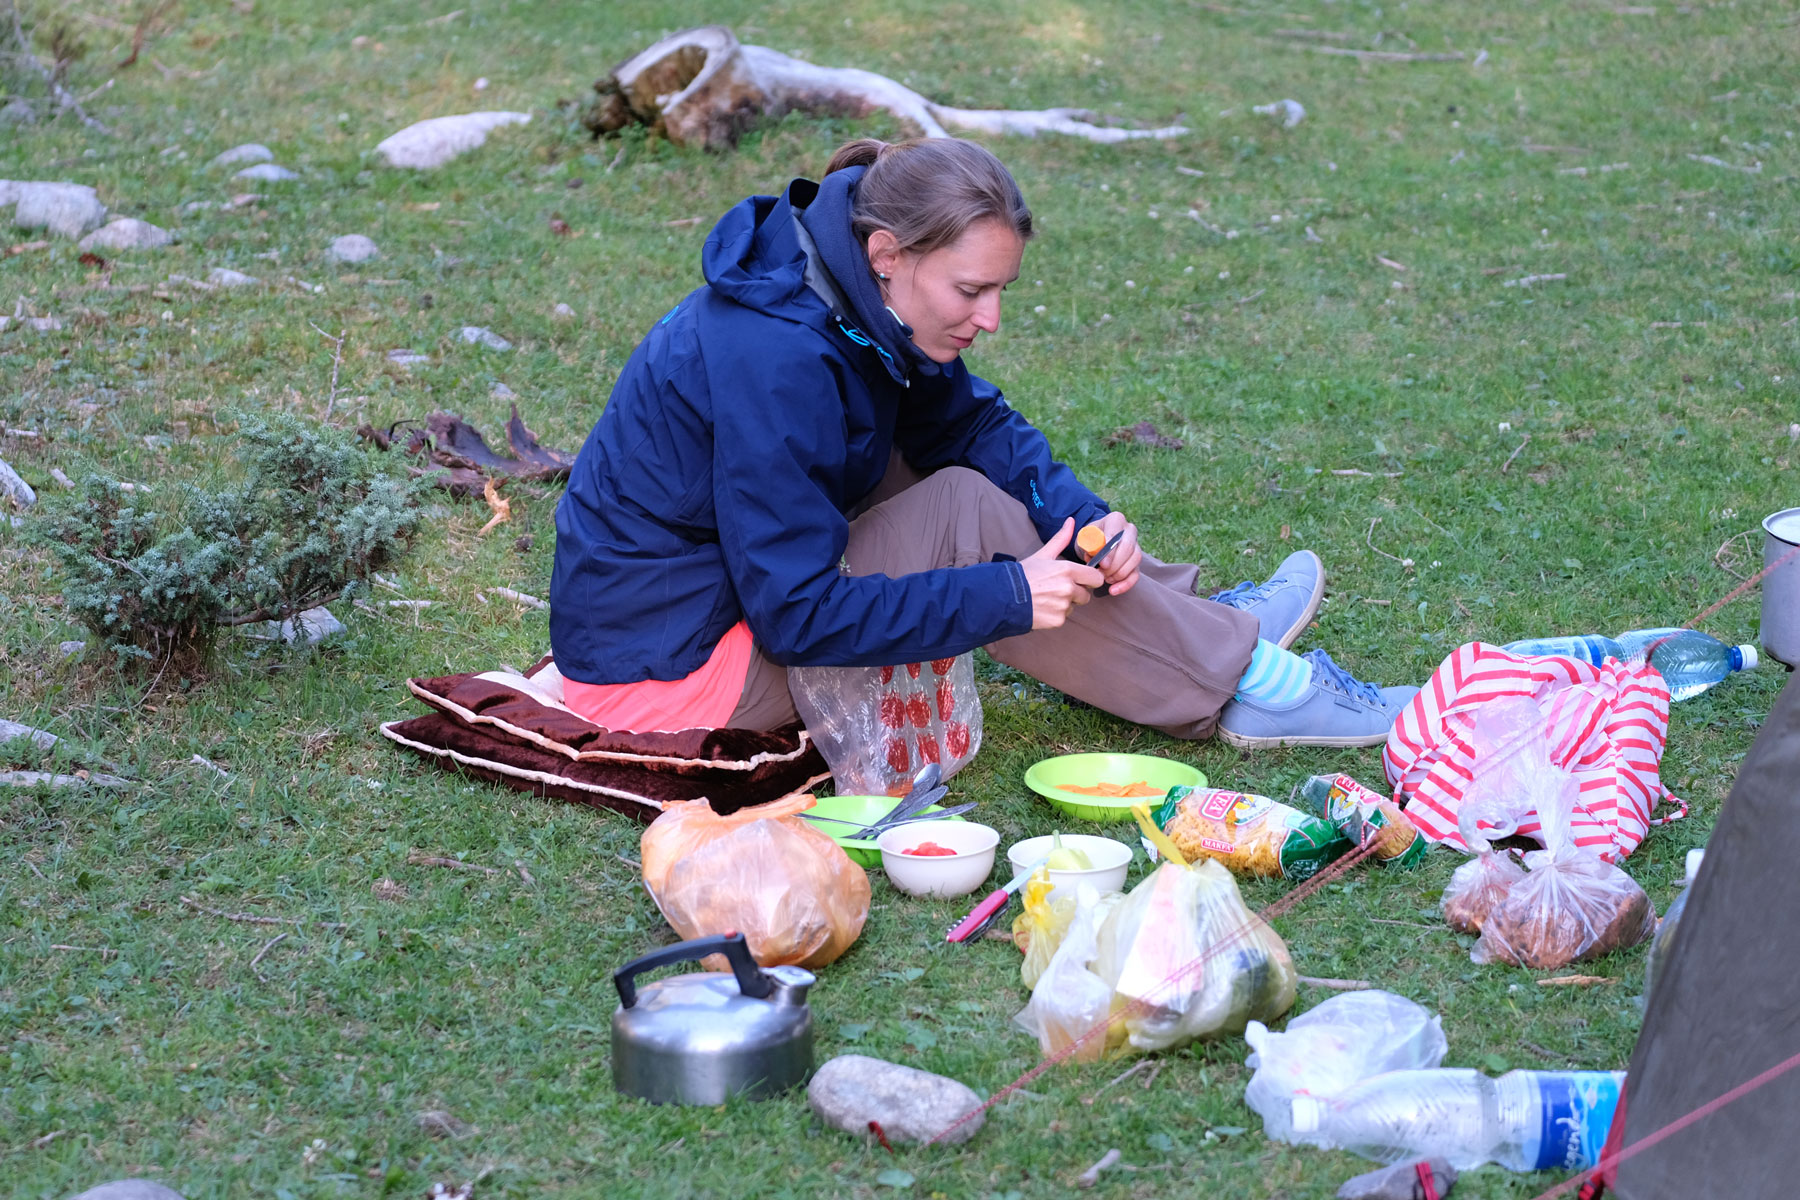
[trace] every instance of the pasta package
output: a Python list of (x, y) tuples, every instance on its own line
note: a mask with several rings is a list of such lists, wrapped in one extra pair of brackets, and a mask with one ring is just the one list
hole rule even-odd
[(1210, 857), (1238, 875), (1304, 880), (1354, 848), (1349, 838), (1334, 824), (1263, 796), (1213, 788), (1178, 786), (1169, 790), (1166, 800), (1151, 813), (1155, 823), (1191, 862)]

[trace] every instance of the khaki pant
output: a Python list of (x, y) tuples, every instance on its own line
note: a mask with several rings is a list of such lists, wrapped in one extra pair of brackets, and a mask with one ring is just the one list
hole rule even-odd
[[(1065, 625), (1001, 640), (985, 647), (993, 658), (1102, 710), (1182, 739), (1200, 740), (1212, 734), (1220, 707), (1230, 699), (1252, 656), (1259, 627), (1252, 615), (1196, 597), (1197, 566), (1162, 563), (1145, 554), (1138, 583), (1122, 596), (1100, 596), (1072, 610)], [(952, 466), (922, 479), (897, 457), (864, 511), (851, 521), (846, 558), (851, 574), (893, 576), (991, 561), (997, 552), (1024, 559), (1043, 545), (1023, 505), (976, 471)], [(730, 722), (733, 727), (770, 729), (799, 720), (782, 668), (757, 653), (753, 659), (740, 703)]]

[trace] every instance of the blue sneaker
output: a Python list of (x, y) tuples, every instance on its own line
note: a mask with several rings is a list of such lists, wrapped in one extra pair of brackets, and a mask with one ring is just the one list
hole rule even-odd
[(1251, 701), (1233, 699), (1222, 709), (1217, 732), (1224, 741), (1244, 749), (1296, 745), (1336, 747), (1362, 747), (1383, 744), (1400, 712), (1420, 689), (1415, 687), (1381, 687), (1356, 680), (1323, 650), (1313, 650), (1304, 656), (1312, 668), (1312, 683), (1304, 698), (1291, 706), (1279, 708)]
[(1259, 584), (1247, 580), (1205, 599), (1252, 613), (1259, 621), (1261, 638), (1286, 649), (1299, 637), (1317, 613), (1324, 595), (1324, 574), (1321, 560), (1311, 550), (1301, 550), (1285, 558), (1267, 580)]

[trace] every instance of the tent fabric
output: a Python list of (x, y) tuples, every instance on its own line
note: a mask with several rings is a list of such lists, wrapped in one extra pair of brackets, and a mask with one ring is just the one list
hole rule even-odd
[[(1790, 681), (1758, 734), (1717, 822), (1665, 964), (1660, 967), (1630, 1067), (1621, 1118), (1614, 1121), (1613, 1141), (1628, 1148), (1800, 1052), (1800, 919), (1800, 735), (1800, 683)], [(1800, 1140), (1793, 1136), (1796, 1113), (1800, 1113), (1800, 1070), (1793, 1069), (1615, 1166), (1607, 1193), (1622, 1200), (1694, 1200), (1703, 1196), (1736, 1200), (1784, 1200), (1800, 1191)]]
[[(1410, 819), (1430, 839), (1470, 852), (1458, 828), (1459, 811), (1476, 769), (1475, 726), (1481, 711), (1497, 701), (1520, 696), (1534, 700), (1543, 714), (1553, 764), (1570, 772), (1580, 787), (1579, 805), (1572, 817), (1576, 844), (1611, 862), (1626, 857), (1639, 845), (1651, 826), (1686, 814), (1686, 807), (1663, 785), (1658, 771), (1668, 728), (1670, 696), (1666, 683), (1653, 667), (1610, 659), (1600, 666), (1566, 657), (1524, 657), (1487, 643), (1467, 643), (1448, 656), (1397, 719), (1382, 754), (1386, 773)], [(1542, 840), (1535, 812), (1519, 825), (1518, 834)], [(1652, 814), (1665, 800), (1676, 807), (1672, 816), (1656, 818)]]

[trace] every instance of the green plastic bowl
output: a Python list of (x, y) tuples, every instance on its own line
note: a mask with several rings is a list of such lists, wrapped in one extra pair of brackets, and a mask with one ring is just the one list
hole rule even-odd
[[(813, 807), (800, 815), (802, 819), (817, 817), (831, 819), (812, 822), (817, 829), (831, 837), (853, 861), (867, 869), (882, 868), (882, 855), (875, 839), (859, 839), (845, 836), (857, 827), (873, 823), (892, 811), (899, 802), (899, 797), (867, 795), (818, 797)], [(923, 811), (927, 814), (941, 812), (941, 806), (933, 806)], [(944, 819), (962, 820), (961, 816)], [(856, 824), (839, 824), (839, 820)]]
[(1175, 786), (1205, 787), (1206, 776), (1195, 767), (1169, 759), (1145, 755), (1106, 753), (1090, 753), (1061, 756), (1043, 760), (1028, 769), (1024, 777), (1026, 785), (1064, 813), (1082, 820), (1109, 822), (1133, 820), (1130, 808), (1137, 803), (1157, 804), (1159, 797), (1109, 799), (1059, 790), (1062, 784), (1091, 786), (1102, 783), (1127, 784), (1141, 780), (1165, 792)]

